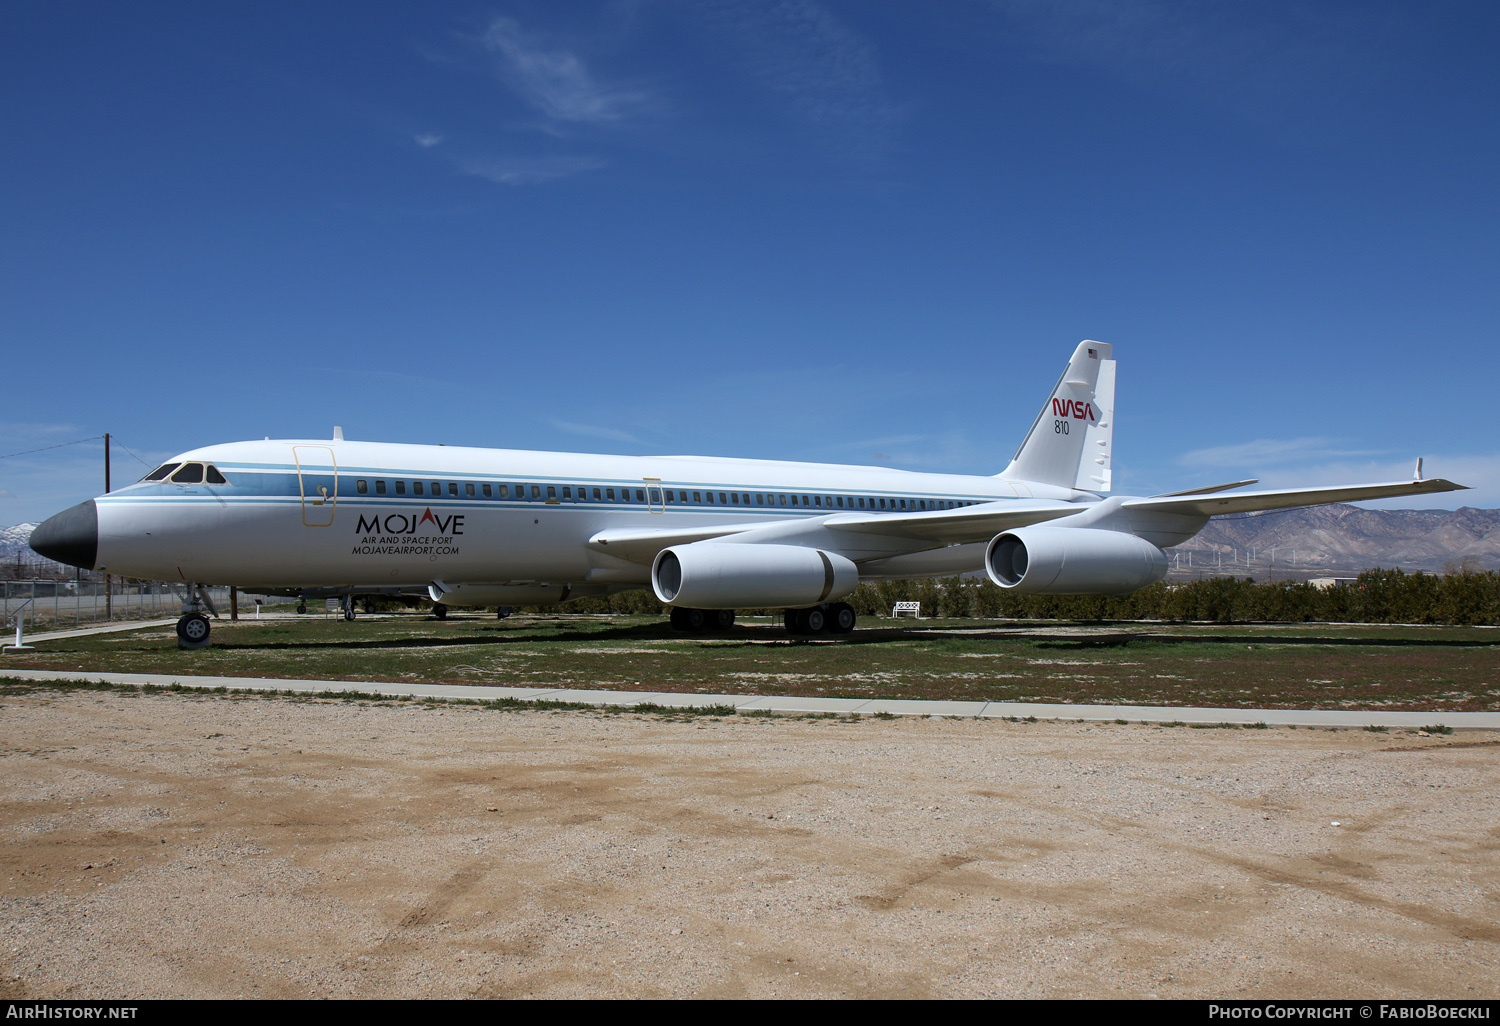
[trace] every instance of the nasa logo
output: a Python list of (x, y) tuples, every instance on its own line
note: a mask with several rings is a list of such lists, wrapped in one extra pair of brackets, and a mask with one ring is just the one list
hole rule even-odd
[(1090, 403), (1080, 403), (1075, 400), (1069, 399), (1061, 400), (1054, 397), (1052, 401), (1054, 415), (1082, 420), (1097, 421), (1096, 417)]

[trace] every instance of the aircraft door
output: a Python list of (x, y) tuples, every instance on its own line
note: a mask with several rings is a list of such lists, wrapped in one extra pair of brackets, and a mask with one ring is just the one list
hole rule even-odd
[(303, 523), (310, 527), (330, 526), (336, 510), (337, 494), (337, 465), (332, 449), (324, 446), (293, 446), (294, 458), (297, 462)]
[(665, 502), (660, 478), (643, 478), (647, 485), (648, 508), (651, 513), (665, 513)]

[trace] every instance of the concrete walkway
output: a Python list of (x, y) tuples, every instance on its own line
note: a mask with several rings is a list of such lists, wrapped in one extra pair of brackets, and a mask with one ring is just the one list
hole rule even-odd
[(507, 698), (528, 702), (566, 702), (602, 707), (632, 707), (646, 703), (669, 708), (733, 707), (738, 713), (763, 712), (787, 715), (823, 714), (1025, 719), (1106, 722), (1259, 725), (1357, 729), (1366, 727), (1411, 728), (1438, 725), (1456, 729), (1500, 729), (1500, 712), (1406, 712), (1379, 710), (1218, 709), (1144, 706), (879, 699), (853, 699), (694, 694), (350, 681), (305, 680), (17, 669), (0, 668), (0, 677), (32, 681), (57, 680), (164, 686), (175, 684), (194, 689), (273, 690), (310, 694), (351, 691), (385, 696), (490, 701)]

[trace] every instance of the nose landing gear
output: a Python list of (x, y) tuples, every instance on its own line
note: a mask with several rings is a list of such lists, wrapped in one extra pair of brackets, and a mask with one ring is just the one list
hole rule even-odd
[(210, 612), (216, 612), (209, 597), (197, 583), (189, 583), (183, 605), (183, 614), (178, 621), (176, 627), (179, 648), (189, 650), (205, 648), (210, 645), (211, 624), (208, 616), (201, 609), (206, 605)]

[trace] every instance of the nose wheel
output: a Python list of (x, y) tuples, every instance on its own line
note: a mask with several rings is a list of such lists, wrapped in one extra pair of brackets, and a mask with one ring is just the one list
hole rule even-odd
[(211, 625), (208, 617), (200, 612), (192, 612), (181, 617), (176, 626), (179, 648), (184, 649), (201, 649), (209, 646), (210, 642)]

